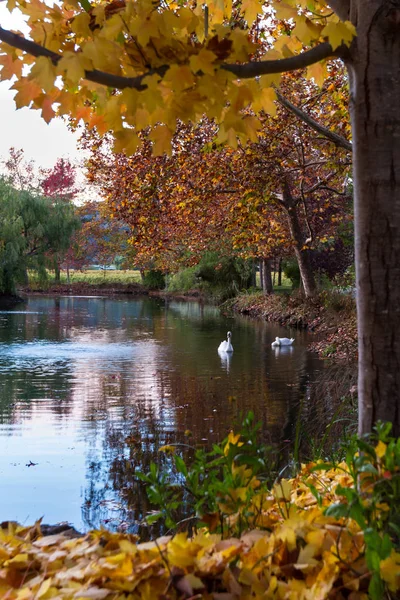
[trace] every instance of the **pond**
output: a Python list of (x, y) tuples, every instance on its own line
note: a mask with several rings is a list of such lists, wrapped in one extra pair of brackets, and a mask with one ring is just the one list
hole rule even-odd
[[(322, 362), (307, 350), (308, 333), (284, 329), (276, 325), (235, 316), (222, 316), (217, 308), (197, 303), (146, 298), (62, 297), (33, 296), (11, 310), (0, 311), (0, 520), (14, 520), (28, 524), (43, 516), (43, 523), (69, 522), (80, 531), (102, 526), (135, 532), (149, 506), (132, 477), (135, 469), (147, 470), (150, 459), (161, 445), (187, 441), (189, 430), (191, 445), (208, 447), (222, 440), (250, 409), (261, 422), (265, 440), (274, 444), (290, 443), (293, 438), (299, 401), (306, 399), (313, 379), (323, 368)], [(228, 331), (232, 331), (233, 355), (220, 356), (216, 350)], [(271, 349), (271, 343), (277, 335), (296, 338), (293, 347)]]

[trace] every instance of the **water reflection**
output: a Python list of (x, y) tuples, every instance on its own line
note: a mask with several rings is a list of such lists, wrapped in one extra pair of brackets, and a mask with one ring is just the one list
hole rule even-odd
[[(185, 431), (191, 430), (193, 444), (209, 446), (221, 440), (240, 416), (251, 409), (262, 423), (265, 441), (277, 443), (292, 436), (299, 399), (306, 397), (315, 372), (321, 369), (321, 363), (306, 350), (306, 334), (297, 333), (295, 346), (271, 349), (271, 342), (276, 336), (290, 333), (276, 325), (244, 319), (221, 317), (215, 307), (192, 303), (143, 299), (76, 297), (31, 297), (26, 304), (0, 314), (0, 518), (29, 522), (43, 515), (45, 522), (69, 521), (81, 530), (104, 525), (111, 528), (124, 527), (134, 532), (150, 507), (134, 474), (136, 469), (147, 470), (151, 460), (163, 461), (156, 450), (160, 445), (186, 441)], [(216, 348), (228, 329), (235, 333), (234, 353), (217, 353)]]
[(232, 353), (230, 352), (226, 352), (221, 350), (217, 350), (221, 360), (221, 364), (222, 368), (226, 370), (227, 373), (229, 373), (231, 361), (232, 361)]

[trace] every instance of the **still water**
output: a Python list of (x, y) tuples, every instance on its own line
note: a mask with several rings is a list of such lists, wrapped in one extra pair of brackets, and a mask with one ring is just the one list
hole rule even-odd
[[(143, 515), (149, 508), (132, 475), (136, 468), (147, 470), (151, 458), (157, 456), (157, 447), (176, 442), (208, 447), (224, 438), (232, 426), (251, 409), (262, 423), (266, 441), (281, 445), (292, 438), (299, 401), (306, 398), (313, 379), (323, 367), (321, 362), (307, 350), (307, 334), (240, 317), (223, 317), (215, 307), (194, 303), (142, 298), (138, 299), (93, 297), (32, 297), (10, 311), (0, 311), (0, 520), (14, 520), (28, 524), (41, 517), (48, 524), (68, 521), (81, 531), (100, 526), (136, 531)], [(229, 328), (232, 332), (233, 355), (220, 356), (216, 350)], [(294, 346), (280, 349), (270, 348), (276, 335), (296, 337)]]

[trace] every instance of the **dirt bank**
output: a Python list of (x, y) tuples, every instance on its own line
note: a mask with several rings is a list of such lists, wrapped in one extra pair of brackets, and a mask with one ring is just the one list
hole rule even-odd
[(19, 289), (20, 293), (32, 295), (41, 295), (45, 294), (58, 295), (117, 295), (121, 294), (138, 295), (144, 295), (148, 294), (148, 290), (139, 284), (135, 283), (124, 284), (122, 283), (111, 283), (97, 284), (95, 285), (83, 282), (73, 282), (75, 283), (65, 284), (51, 285), (47, 287), (36, 287), (32, 288), (28, 287)]
[(230, 310), (256, 318), (279, 323), (284, 326), (305, 329), (315, 334), (315, 341), (311, 345), (311, 349), (317, 352), (323, 357), (331, 357), (352, 362), (357, 360), (357, 331), (355, 302), (353, 298), (330, 292), (324, 292), (312, 300), (304, 300), (298, 294), (286, 295), (276, 294), (268, 296), (259, 293), (253, 294), (243, 294), (231, 300), (224, 304), (224, 310)]

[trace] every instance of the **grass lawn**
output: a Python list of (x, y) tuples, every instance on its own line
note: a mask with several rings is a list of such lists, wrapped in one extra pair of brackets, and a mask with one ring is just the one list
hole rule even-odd
[[(280, 286), (274, 285), (274, 290), (277, 291), (288, 291), (292, 290), (292, 283), (290, 279), (286, 277), (286, 276), (283, 272), (282, 275), (282, 285)], [(257, 287), (261, 287), (260, 276), (260, 274), (258, 270), (256, 273), (256, 281)], [(276, 274), (275, 283), (278, 281), (278, 278)]]
[[(117, 270), (113, 271), (89, 270), (82, 271), (76, 270), (70, 270), (70, 278), (69, 283), (73, 284), (82, 283), (95, 286), (97, 285), (114, 284), (122, 284), (141, 283), (141, 278), (139, 270)], [(31, 272), (29, 275), (30, 285), (33, 286), (37, 283), (37, 278), (35, 273)], [(54, 271), (48, 271), (48, 285), (54, 284)], [(61, 275), (61, 284), (68, 284), (66, 272), (62, 270)]]

